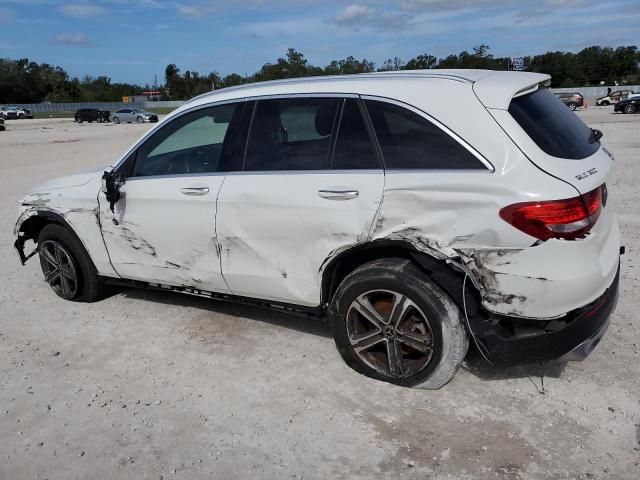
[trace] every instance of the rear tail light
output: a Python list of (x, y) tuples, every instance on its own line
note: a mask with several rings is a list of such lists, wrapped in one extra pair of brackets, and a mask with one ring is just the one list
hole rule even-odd
[(581, 196), (568, 199), (536, 202), (525, 202), (513, 204), (502, 208), (499, 213), (501, 218), (519, 230), (540, 240), (547, 240), (553, 238), (572, 240), (583, 236), (589, 232), (599, 217), (603, 203), (604, 185)]

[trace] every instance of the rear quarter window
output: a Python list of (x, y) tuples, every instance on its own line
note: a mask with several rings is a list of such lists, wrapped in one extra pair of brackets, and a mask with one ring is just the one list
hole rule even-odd
[(575, 160), (584, 159), (594, 154), (601, 147), (599, 142), (590, 143), (591, 131), (583, 121), (546, 88), (540, 88), (534, 92), (514, 98), (510, 103), (509, 112), (520, 126), (542, 151), (550, 155), (556, 157)]

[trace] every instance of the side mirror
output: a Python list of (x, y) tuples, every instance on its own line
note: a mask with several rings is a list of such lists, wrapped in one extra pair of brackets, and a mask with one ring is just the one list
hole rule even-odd
[(120, 187), (125, 183), (125, 179), (123, 175), (114, 171), (109, 172), (105, 171), (102, 177), (102, 191), (105, 195), (106, 198), (109, 203), (111, 212), (114, 213), (114, 206), (120, 198)]

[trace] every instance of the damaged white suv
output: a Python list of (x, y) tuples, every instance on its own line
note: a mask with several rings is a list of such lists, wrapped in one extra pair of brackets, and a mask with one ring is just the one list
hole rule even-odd
[[(435, 70), (287, 80), (224, 89), (192, 99), (150, 131), (106, 171), (60, 178), (42, 185), (22, 199), (15, 244), (23, 263), (37, 251), (46, 281), (59, 296), (72, 301), (99, 300), (107, 283), (174, 290), (224, 300), (235, 300), (328, 318), (339, 352), (350, 366), (365, 375), (400, 385), (439, 388), (450, 380), (465, 357), (470, 339), (491, 362), (527, 362), (561, 358), (571, 360), (585, 358), (604, 334), (618, 295), (620, 236), (606, 186), (614, 159), (600, 142), (601, 132), (589, 128), (548, 90), (549, 76), (534, 73)], [(24, 252), (27, 240), (38, 245), (29, 255)]]

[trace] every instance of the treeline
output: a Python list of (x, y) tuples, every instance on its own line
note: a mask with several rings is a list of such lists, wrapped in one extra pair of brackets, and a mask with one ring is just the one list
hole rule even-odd
[[(488, 45), (478, 45), (471, 50), (441, 58), (425, 53), (405, 61), (397, 57), (388, 59), (378, 65), (367, 59), (359, 60), (351, 56), (341, 60), (335, 60), (323, 67), (311, 65), (300, 51), (289, 49), (284, 57), (278, 58), (274, 63), (265, 63), (255, 74), (242, 76), (236, 73), (222, 76), (215, 72), (204, 74), (188, 70), (182, 73), (175, 63), (168, 65), (165, 70), (165, 86), (158, 86), (163, 100), (173, 99), (182, 100), (215, 89), (259, 81), (318, 75), (335, 75), (409, 69), (455, 68), (475, 68), (499, 70), (511, 69), (511, 59), (507, 57), (493, 57)], [(38, 64), (27, 59), (13, 60), (0, 60), (0, 103), (35, 103), (43, 101), (61, 102), (100, 101), (121, 101), (122, 96), (138, 94), (153, 87), (122, 83), (113, 83), (108, 76), (72, 78), (62, 68), (46, 64)], [(523, 58), (525, 70), (550, 74), (552, 78), (552, 85), (558, 87), (572, 87), (596, 85), (602, 82), (611, 85), (615, 83), (640, 83), (639, 69), (640, 53), (637, 46), (606, 47), (592, 46), (575, 53), (565, 52), (551, 52)]]

